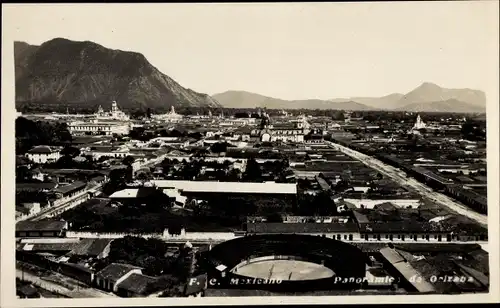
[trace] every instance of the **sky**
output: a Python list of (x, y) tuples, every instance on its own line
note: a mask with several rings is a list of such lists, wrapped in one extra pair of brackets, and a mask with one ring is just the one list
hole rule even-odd
[(470, 88), (486, 91), (487, 100), (498, 100), (498, 1), (476, 1), (472, 2), (291, 3), (235, 4), (50, 4), (3, 5), (2, 22), (9, 30), (9, 38), (37, 45), (56, 37), (80, 41), (90, 40), (109, 48), (140, 52), (155, 66), (185, 87), (204, 93), (213, 94), (231, 90), (243, 90), (284, 99), (325, 99), (364, 96), (381, 96), (397, 92), (406, 93), (425, 82), (432, 82), (447, 88)]

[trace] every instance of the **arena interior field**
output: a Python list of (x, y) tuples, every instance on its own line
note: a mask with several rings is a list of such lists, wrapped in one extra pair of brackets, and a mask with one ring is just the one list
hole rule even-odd
[(320, 264), (317, 264), (305, 261), (293, 260), (264, 260), (252, 262), (251, 261), (247, 264), (234, 268), (231, 272), (244, 276), (264, 279), (287, 280), (311, 280), (331, 277), (335, 275), (334, 271)]

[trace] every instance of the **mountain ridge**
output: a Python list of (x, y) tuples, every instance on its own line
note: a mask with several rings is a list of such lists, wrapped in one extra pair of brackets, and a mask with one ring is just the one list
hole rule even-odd
[(422, 112), (438, 112), (451, 111), (459, 113), (481, 113), (485, 111), (484, 109), (479, 106), (475, 106), (455, 99), (447, 99), (449, 100), (426, 103), (412, 103), (404, 106), (394, 110), (397, 111)]
[(262, 107), (282, 109), (330, 109), (365, 110), (417, 111), (442, 112), (452, 111), (461, 112), (485, 112), (486, 108), (486, 97), (483, 91), (466, 88), (464, 89), (453, 89), (443, 88), (431, 82), (424, 82), (416, 88), (405, 94), (399, 93), (393, 93), (380, 97), (361, 97), (339, 98), (327, 100), (306, 99), (304, 100), (284, 100), (270, 97), (246, 91), (236, 91), (232, 90), (212, 95), (215, 98), (225, 107), (232, 108), (251, 108)]
[(94, 42), (88, 41), (74, 41), (63, 38), (55, 38), (37, 46), (22, 42), (15, 42), (14, 47), (16, 82), (16, 102), (38, 102), (85, 103), (89, 104), (106, 103), (115, 99), (124, 108), (165, 108), (175, 106), (220, 107), (219, 103), (207, 94), (199, 93), (184, 87), (152, 65), (142, 53), (107, 48)]
[(295, 100), (286, 100), (245, 91), (231, 90), (224, 92), (211, 95), (226, 108), (258, 108), (281, 109), (326, 109), (349, 110), (370, 110), (375, 109), (360, 103), (351, 101), (335, 102), (328, 100), (315, 99)]

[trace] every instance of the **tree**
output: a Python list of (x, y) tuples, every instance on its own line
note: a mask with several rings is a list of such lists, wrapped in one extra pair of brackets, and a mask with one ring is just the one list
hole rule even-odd
[(345, 120), (344, 113), (345, 112), (339, 111), (335, 111), (332, 116), (332, 119), (338, 121), (343, 121)]
[(29, 150), (34, 146), (41, 145), (50, 145), (48, 146), (66, 144), (71, 142), (72, 138), (65, 123), (58, 123), (54, 124), (49, 122), (39, 121), (35, 122), (22, 117), (16, 119), (15, 125), (16, 147), (16, 152), (22, 154)]
[(61, 152), (62, 155), (71, 157), (72, 158), (79, 156), (81, 152), (78, 148), (70, 146), (66, 146)]
[(268, 222), (281, 223), (283, 222), (283, 218), (281, 214), (277, 213), (273, 213), (266, 216), (267, 223)]
[(137, 176), (137, 179), (142, 181), (146, 181), (150, 179), (151, 179), (151, 175), (149, 173), (145, 172), (139, 172)]
[(214, 143), (210, 148), (210, 150), (214, 153), (219, 153), (226, 152), (228, 144), (224, 142), (216, 142), (218, 143)]
[(203, 138), (203, 134), (202, 133), (197, 131), (198, 132), (193, 132), (188, 134), (188, 137), (198, 140), (199, 140)]
[(253, 158), (247, 159), (247, 163), (245, 171), (243, 175), (243, 179), (247, 181), (250, 181), (257, 182), (262, 180), (262, 172), (260, 164)]
[(89, 154), (88, 154), (84, 155), (84, 156), (88, 163), (89, 162), (91, 163), (94, 162), (93, 156)]
[(68, 129), (68, 127), (66, 123), (58, 123), (55, 128), (55, 136), (58, 142), (67, 144), (72, 142), (72, 138), (71, 134)]
[(230, 181), (239, 181), (241, 179), (242, 175), (240, 170), (236, 168), (232, 168), (227, 175), (227, 180)]
[(104, 193), (109, 195), (126, 187), (126, 183), (129, 177), (127, 173), (130, 171), (124, 168), (120, 168), (122, 169), (112, 169), (109, 175), (109, 182), (105, 184), (106, 185), (102, 188)]
[(30, 181), (32, 178), (32, 172), (27, 166), (21, 165), (16, 168), (16, 182), (23, 182)]
[(124, 161), (122, 161), (124, 165), (129, 166), (130, 166), (134, 163), (135, 159), (135, 158), (129, 155), (130, 156), (126, 156), (123, 160)]

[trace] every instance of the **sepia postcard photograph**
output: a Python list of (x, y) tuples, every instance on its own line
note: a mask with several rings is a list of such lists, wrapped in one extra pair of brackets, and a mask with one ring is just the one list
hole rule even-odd
[(2, 121), (1, 294), (2, 307), (277, 304), (340, 303), (499, 302), (499, 272), (499, 1), (418, 2), (94, 4), (2, 4)]

